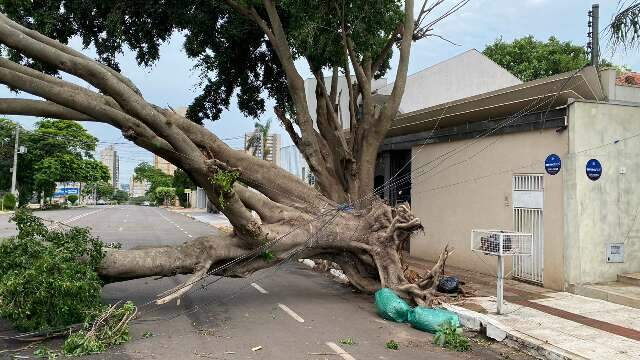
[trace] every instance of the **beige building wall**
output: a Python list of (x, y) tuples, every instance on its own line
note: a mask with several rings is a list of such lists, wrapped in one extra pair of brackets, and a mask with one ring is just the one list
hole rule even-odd
[[(566, 218), (565, 251), (567, 255), (565, 266), (567, 287), (570, 291), (573, 285), (617, 280), (617, 274), (640, 271), (640, 193), (640, 136), (633, 136), (640, 134), (640, 107), (636, 106), (598, 103), (576, 102), (569, 107), (570, 155), (566, 170), (566, 187), (565, 200), (567, 205)], [(624, 243), (624, 263), (607, 263), (606, 248), (608, 243)], [(594, 182), (586, 177), (586, 161), (593, 158), (598, 159), (602, 165), (603, 171), (600, 179)]]
[(154, 154), (154, 167), (161, 170), (162, 171), (166, 174), (169, 175), (174, 175), (176, 168), (177, 167), (168, 161)]
[[(414, 147), (412, 165), (412, 207), (415, 214), (420, 217), (425, 228), (424, 234), (415, 234), (411, 240), (410, 251), (412, 256), (435, 260), (447, 242), (456, 251), (450, 256), (447, 264), (488, 274), (496, 274), (497, 258), (472, 252), (470, 248), (470, 233), (472, 229), (513, 229), (512, 188), (512, 175), (528, 173), (544, 174), (544, 286), (553, 289), (563, 289), (563, 170), (553, 177), (544, 173), (544, 159), (551, 153), (557, 153), (564, 161), (568, 151), (568, 131), (558, 133), (553, 129), (542, 130), (487, 137), (480, 140), (468, 140)], [(451, 151), (456, 154), (441, 162), (441, 155)], [(511, 260), (504, 262), (507, 273), (511, 270)], [(416, 169), (424, 164), (430, 164), (421, 169)]]

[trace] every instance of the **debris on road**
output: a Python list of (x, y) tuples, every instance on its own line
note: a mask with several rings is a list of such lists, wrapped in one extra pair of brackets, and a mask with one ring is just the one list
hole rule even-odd
[(339, 340), (339, 343), (346, 345), (353, 345), (354, 343), (353, 339), (351, 337), (347, 337)]
[(457, 277), (451, 276), (447, 276), (442, 278), (439, 282), (437, 286), (437, 291), (444, 293), (450, 294), (457, 293), (459, 290), (460, 286), (460, 282)]
[(413, 327), (419, 330), (434, 333), (438, 331), (440, 327), (446, 324), (449, 324), (455, 327), (456, 329), (460, 327), (459, 317), (454, 313), (445, 309), (434, 308), (416, 307), (408, 313), (408, 321), (411, 325)]
[(258, 346), (251, 349), (251, 350), (255, 352), (260, 350), (264, 347), (260, 346)]
[(408, 314), (411, 309), (409, 305), (392, 290), (388, 288), (382, 288), (375, 293), (375, 303), (378, 314), (384, 318), (384, 319), (402, 323), (406, 322), (408, 318)]

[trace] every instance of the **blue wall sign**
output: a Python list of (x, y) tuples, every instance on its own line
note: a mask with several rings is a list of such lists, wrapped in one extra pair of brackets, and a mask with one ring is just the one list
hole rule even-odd
[(598, 180), (601, 176), (602, 172), (602, 166), (600, 162), (596, 159), (591, 159), (587, 161), (586, 166), (586, 174), (589, 179), (593, 181), (594, 181)]
[(560, 171), (561, 167), (561, 160), (559, 156), (555, 154), (549, 154), (545, 160), (545, 169), (547, 173), (551, 175), (555, 175)]

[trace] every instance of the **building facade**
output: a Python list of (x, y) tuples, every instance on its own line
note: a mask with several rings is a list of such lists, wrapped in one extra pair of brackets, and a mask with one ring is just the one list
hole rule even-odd
[(129, 187), (129, 196), (132, 197), (138, 197), (145, 196), (146, 193), (149, 189), (150, 184), (146, 181), (139, 181), (135, 179), (135, 175), (130, 178)]
[(154, 167), (161, 170), (163, 172), (168, 175), (169, 175), (173, 176), (175, 172), (176, 168), (176, 166), (164, 159), (154, 154)]
[(291, 145), (280, 148), (280, 161), (279, 165), (290, 173), (297, 177), (304, 182), (310, 184), (314, 184), (314, 179), (312, 174), (309, 170), (308, 165), (303, 156), (295, 145)]
[[(435, 260), (447, 243), (456, 249), (446, 264), (486, 274), (495, 274), (497, 263), (495, 257), (471, 250), (470, 235), (472, 229), (498, 229), (531, 234), (531, 255), (507, 258), (506, 267), (513, 278), (553, 289), (586, 294), (591, 284), (615, 281), (621, 275), (640, 271), (640, 224), (635, 223), (640, 206), (640, 177), (634, 175), (640, 168), (640, 92), (640, 87), (616, 83), (615, 70), (603, 70), (587, 67), (578, 72), (571, 72), (466, 97), (401, 114), (395, 119), (381, 148), (377, 173), (386, 189), (385, 198), (393, 199), (393, 193), (410, 192), (410, 196), (403, 200), (411, 203), (413, 213), (422, 220), (425, 231), (412, 237), (409, 251), (412, 256)], [(408, 174), (398, 174), (392, 165), (395, 158), (398, 163), (408, 164)]]
[[(280, 160), (280, 155), (281, 141), (280, 134), (272, 134), (268, 135), (265, 148), (267, 153), (263, 155), (263, 146), (257, 146), (254, 148), (249, 148), (249, 143), (251, 138), (255, 136), (261, 137), (263, 134), (252, 132), (244, 134), (244, 149), (248, 149), (246, 151), (252, 154), (256, 157), (272, 162), (278, 165)], [(259, 142), (262, 144), (262, 141)]]
[(119, 159), (118, 154), (113, 145), (111, 145), (104, 149), (100, 153), (100, 160), (109, 170), (110, 178), (109, 182), (116, 190), (119, 185)]

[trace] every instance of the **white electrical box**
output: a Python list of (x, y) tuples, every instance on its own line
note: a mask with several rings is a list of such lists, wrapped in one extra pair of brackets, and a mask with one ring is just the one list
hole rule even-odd
[(624, 243), (608, 243), (606, 249), (607, 263), (624, 263)]

